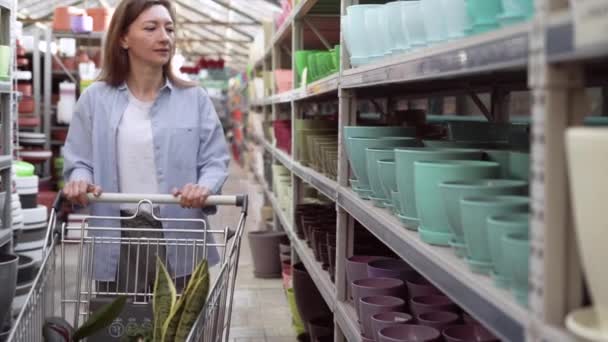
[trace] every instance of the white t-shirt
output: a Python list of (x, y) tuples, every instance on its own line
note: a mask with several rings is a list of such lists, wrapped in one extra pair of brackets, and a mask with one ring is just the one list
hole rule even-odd
[[(159, 193), (158, 181), (156, 177), (156, 166), (153, 149), (153, 138), (150, 114), (150, 110), (154, 102), (145, 102), (138, 99), (129, 92), (129, 103), (122, 117), (118, 130), (118, 157), (119, 189), (121, 193), (154, 194)], [(136, 205), (122, 204), (121, 209), (135, 210)], [(143, 205), (141, 209), (148, 211), (150, 209), (148, 205)]]

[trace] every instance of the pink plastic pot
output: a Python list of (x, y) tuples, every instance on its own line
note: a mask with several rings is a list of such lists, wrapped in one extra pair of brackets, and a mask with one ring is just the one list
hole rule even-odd
[(399, 312), (384, 312), (382, 313), (378, 313), (372, 316), (371, 321), (372, 330), (375, 340), (375, 341), (379, 341), (379, 331), (384, 328), (393, 326), (401, 324), (407, 324), (413, 322), (413, 317), (407, 313)]
[(289, 154), (291, 154), (291, 143), (292, 137), (291, 120), (274, 120), (273, 123), (273, 128), (277, 146), (280, 149)]
[(458, 313), (459, 309), (457, 305), (451, 301), (451, 299), (445, 296), (439, 295), (435, 295), (431, 296), (425, 296), (413, 297), (410, 301), (410, 306), (411, 310), (415, 317), (419, 316), (426, 313), (440, 311), (444, 311)]
[(424, 326), (407, 324), (403, 325), (398, 325), (380, 330), (379, 335), (379, 342), (437, 342), (441, 341), (441, 334), (436, 329)]
[(278, 93), (286, 92), (292, 90), (293, 86), (293, 82), (292, 77), (293, 77), (293, 73), (291, 69), (278, 69), (274, 71), (277, 88)]
[(418, 277), (414, 277), (406, 281), (406, 283), (410, 297), (426, 296), (433, 295), (443, 295), (443, 293), (429, 282), (424, 277), (420, 276)]
[(459, 323), (460, 318), (458, 314), (451, 312), (446, 312), (439, 311), (435, 312), (430, 312), (419, 315), (416, 319), (419, 324), (422, 325), (437, 329), (437, 330), (442, 331), (445, 327), (453, 325)]
[(442, 334), (446, 342), (497, 342), (500, 340), (480, 325), (458, 325), (445, 328)]
[(360, 304), (361, 298), (376, 296), (392, 296), (402, 298), (405, 291), (404, 282), (398, 279), (386, 278), (368, 278), (366, 279), (361, 279), (357, 280), (352, 283), (353, 289), (353, 296), (356, 310), (359, 318), (361, 319)]
[(386, 312), (403, 311), (405, 308), (406, 302), (401, 298), (390, 296), (373, 296), (369, 297), (365, 297), (360, 299), (361, 317), (361, 328), (363, 335), (372, 338), (374, 337), (374, 332), (372, 328), (372, 316), (379, 313)]

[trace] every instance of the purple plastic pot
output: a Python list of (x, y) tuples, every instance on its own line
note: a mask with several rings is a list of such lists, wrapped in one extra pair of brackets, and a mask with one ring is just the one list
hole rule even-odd
[(357, 280), (352, 283), (353, 291), (353, 296), (356, 310), (359, 318), (361, 318), (360, 306), (359, 304), (361, 298), (376, 296), (392, 296), (401, 298), (405, 291), (404, 283), (402, 280), (390, 278), (367, 278)]
[(375, 260), (386, 259), (386, 257), (378, 256), (359, 255), (355, 255), (346, 259), (346, 276), (348, 284), (352, 284), (356, 280), (368, 278), (367, 269), (368, 263)]
[(459, 323), (460, 318), (458, 314), (451, 312), (435, 311), (437, 312), (429, 312), (419, 315), (416, 319), (419, 324), (422, 325), (437, 329), (437, 330), (442, 331), (445, 327), (453, 325)]
[[(420, 277), (416, 271), (408, 264), (405, 261), (397, 259), (383, 259), (379, 260), (370, 261), (367, 268), (369, 278), (380, 277), (400, 279), (406, 282), (411, 279), (414, 280)], [(408, 299), (407, 294), (404, 298)]]
[(372, 330), (374, 335), (375, 341), (379, 341), (379, 331), (384, 328), (393, 326), (401, 324), (407, 324), (413, 322), (413, 317), (407, 313), (399, 312), (384, 312), (373, 315), (371, 319), (372, 325)]
[(379, 333), (379, 342), (437, 342), (441, 341), (441, 336), (440, 332), (433, 328), (417, 325), (405, 324), (403, 325), (398, 325), (381, 329)]
[(397, 297), (387, 296), (372, 296), (370, 297), (364, 297), (360, 299), (361, 319), (360, 317), (362, 334), (367, 337), (372, 338), (374, 337), (374, 332), (372, 328), (372, 324), (371, 319), (373, 315), (384, 312), (399, 312), (404, 310), (406, 304), (405, 300)]
[(308, 322), (308, 329), (311, 341), (315, 341), (323, 337), (329, 336), (333, 337), (334, 329), (333, 320), (333, 316), (324, 316), (318, 317), (313, 319)]
[(474, 318), (468, 314), (467, 313), (463, 313), (462, 316), (464, 323), (468, 325), (469, 324), (473, 324), (480, 325), (480, 323)]
[(318, 317), (326, 315), (331, 315), (331, 313), (319, 291), (302, 263), (298, 263), (292, 267), (292, 279), (296, 305), (303, 321), (307, 322)]
[(364, 342), (377, 342), (373, 339), (371, 339), (366, 337), (362, 335), (361, 337), (361, 341)]
[(433, 295), (443, 295), (443, 293), (429, 282), (424, 277), (420, 276), (418, 277), (414, 277), (406, 281), (408, 292), (410, 297), (426, 296)]
[(443, 336), (446, 342), (497, 342), (500, 340), (480, 325), (458, 325), (448, 327), (443, 330)]
[(410, 304), (411, 310), (415, 317), (417, 317), (425, 313), (432, 312), (440, 311), (444, 311), (458, 313), (459, 309), (457, 305), (451, 301), (451, 299), (445, 296), (439, 295), (434, 295), (432, 296), (424, 296), (414, 297), (410, 300)]

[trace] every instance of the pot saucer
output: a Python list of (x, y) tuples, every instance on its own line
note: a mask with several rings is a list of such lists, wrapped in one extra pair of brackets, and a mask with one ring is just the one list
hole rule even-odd
[(608, 342), (608, 333), (600, 326), (597, 315), (593, 307), (587, 307), (573, 311), (566, 317), (566, 327), (575, 334), (588, 340), (602, 342)]
[(370, 201), (371, 199), (375, 207), (380, 208), (386, 208), (385, 201), (385, 199), (383, 198), (376, 197), (370, 196)]
[(427, 243), (432, 245), (445, 246), (449, 246), (449, 243), (452, 238), (452, 233), (439, 232), (426, 229), (423, 227), (419, 227), (418, 230), (420, 236), (422, 240)]
[(482, 274), (489, 275), (492, 269), (492, 264), (487, 262), (476, 261), (471, 259), (467, 257), (466, 259), (465, 257), (467, 264), (468, 264), (471, 271), (478, 274)]
[(498, 274), (493, 271), (491, 271), (491, 276), (493, 280), (496, 287), (504, 289), (508, 289), (510, 286), (510, 282), (509, 278), (506, 277)]
[(419, 219), (410, 217), (403, 215), (398, 214), (397, 216), (400, 220), (406, 229), (413, 231), (417, 231), (418, 229), (419, 223)]

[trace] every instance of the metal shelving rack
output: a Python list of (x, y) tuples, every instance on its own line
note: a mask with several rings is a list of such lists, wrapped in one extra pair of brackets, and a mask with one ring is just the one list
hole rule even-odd
[(15, 64), (14, 48), (15, 44), (14, 30), (15, 14), (15, 3), (11, 0), (0, 0), (0, 44), (7, 45), (11, 47), (13, 55), (9, 64), (9, 81), (0, 81), (0, 118), (2, 127), (1, 131), (0, 166), (0, 176), (2, 180), (2, 193), (4, 206), (1, 219), (2, 223), (0, 230), (0, 251), (8, 252), (12, 252), (12, 221), (11, 206), (12, 184), (11, 165), (12, 167), (12, 120), (14, 109), (14, 102), (13, 79)]
[[(351, 68), (345, 47), (342, 51), (340, 73), (316, 82), (304, 88), (273, 95), (249, 104), (256, 112), (270, 114), (266, 119), (276, 119), (290, 106), (292, 119), (301, 118), (304, 105), (330, 99), (339, 102), (339, 127), (356, 124), (356, 97), (382, 97), (399, 92), (413, 98), (428, 97), (438, 93), (471, 94), (482, 89), (491, 93), (492, 107), (480, 109), (488, 119), (501, 122), (510, 120), (506, 104), (510, 91), (531, 90), (531, 148), (532, 160), (530, 182), (532, 203), (530, 284), (530, 309), (519, 306), (508, 292), (495, 288), (489, 279), (474, 274), (448, 250), (423, 243), (417, 234), (405, 230), (393, 216), (360, 199), (348, 186), (350, 171), (343, 147), (339, 146), (339, 172), (337, 180), (333, 180), (299, 163), (294, 147), (291, 156), (259, 137), (255, 137), (273, 157), (274, 162), (282, 164), (291, 171), (294, 189), (294, 207), (298, 202), (302, 184), (308, 184), (335, 202), (338, 218), (336, 229), (337, 237), (336, 284), (324, 280), (326, 274), (310, 255), (311, 251), (293, 234), (293, 219), (282, 212), (266, 183), (262, 182), (266, 193), (277, 214), (277, 221), (287, 231), (298, 259), (304, 263), (334, 314), (336, 341), (361, 341), (354, 308), (347, 300), (344, 258), (352, 254), (354, 221), (358, 221), (396, 253), (506, 342), (577, 341), (564, 327), (565, 315), (583, 304), (583, 278), (577, 254), (569, 200), (564, 147), (564, 132), (567, 127), (582, 123), (582, 118), (589, 113), (589, 102), (585, 97), (585, 85), (606, 85), (607, 68), (601, 66), (608, 60), (608, 40), (602, 30), (585, 31), (585, 26), (608, 21), (608, 1), (590, 0), (576, 9), (569, 6), (571, 0), (535, 0), (536, 14), (532, 21), (393, 57), (360, 68)], [(291, 29), (291, 60), (295, 66), (294, 51), (303, 48), (303, 21), (320, 1), (303, 0), (273, 37), (272, 43), (263, 57), (253, 66), (256, 71), (268, 71), (285, 66), (287, 33)], [(348, 6), (360, 3), (356, 0), (341, 0), (339, 13), (345, 14)], [(594, 17), (579, 17), (594, 12)], [(342, 144), (341, 129), (337, 140)]]

